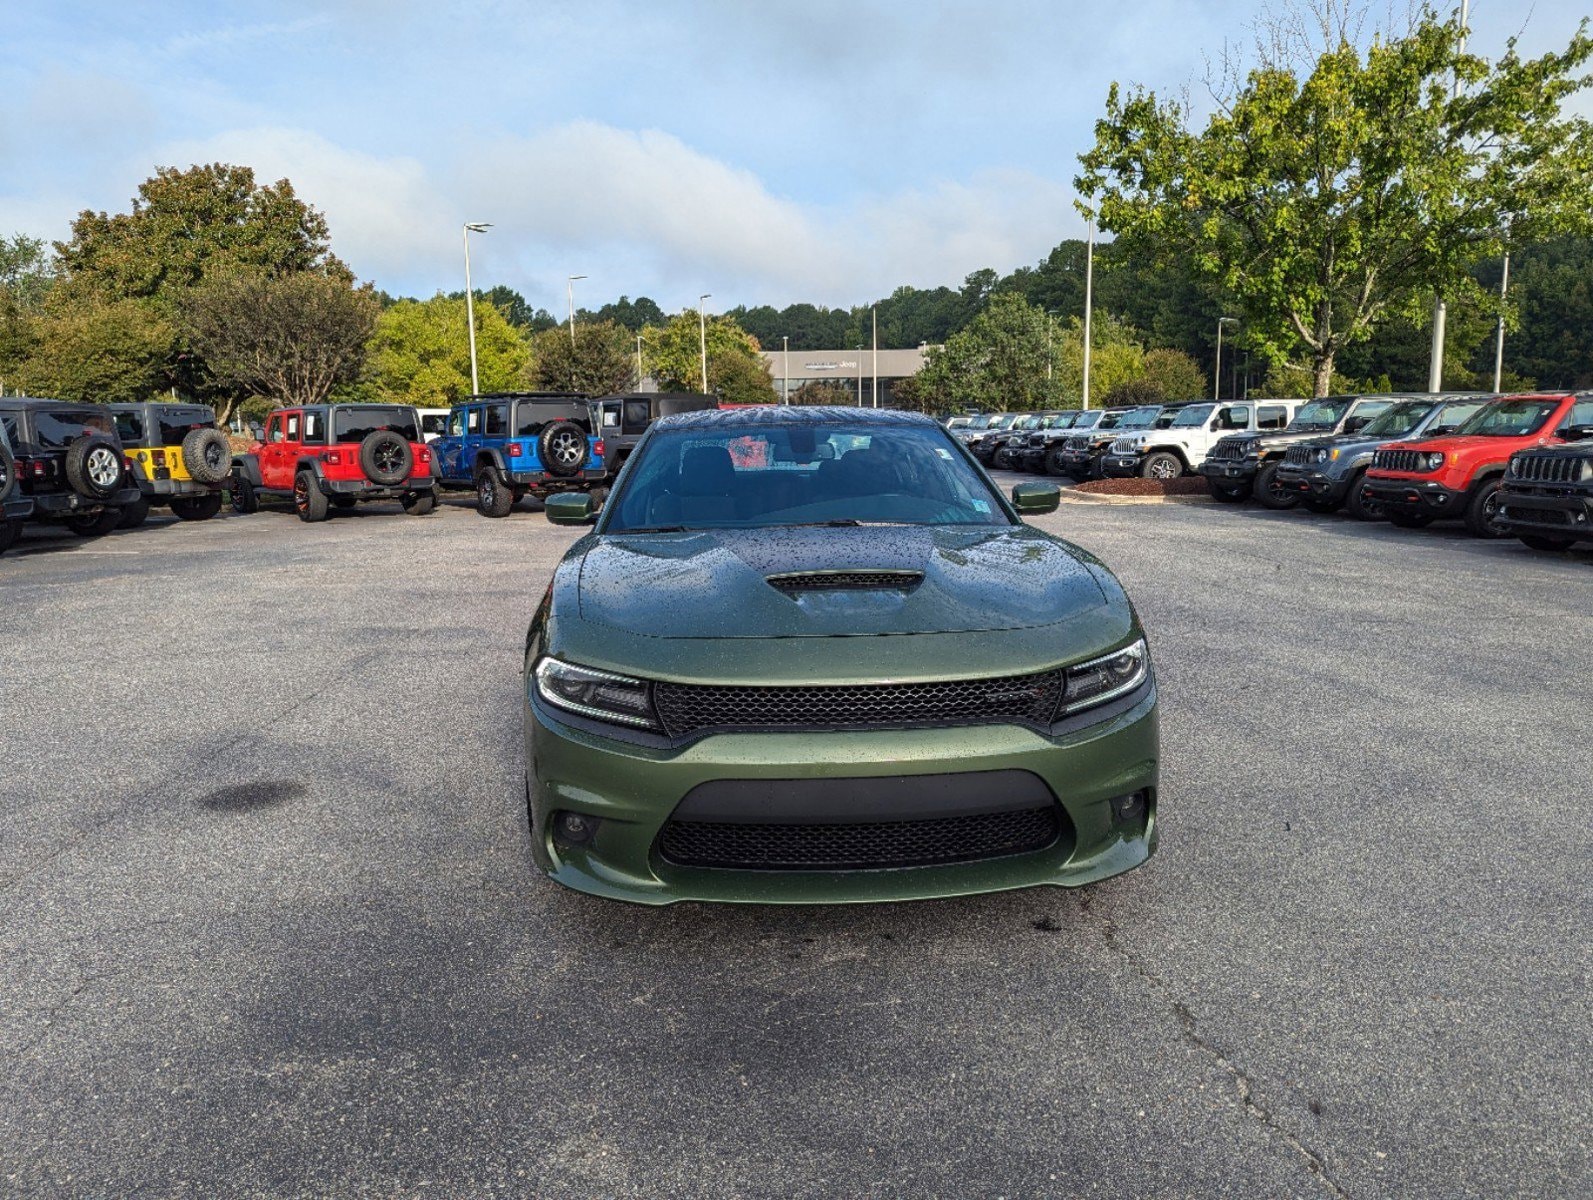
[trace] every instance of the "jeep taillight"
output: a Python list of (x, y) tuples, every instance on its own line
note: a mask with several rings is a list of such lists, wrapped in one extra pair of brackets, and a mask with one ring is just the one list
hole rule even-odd
[(40, 479), (45, 478), (48, 474), (48, 463), (44, 460), (40, 459), (36, 459), (31, 462), (31, 473), (35, 479)]
[(594, 444), (594, 451), (595, 455), (601, 457), (605, 453), (604, 440), (602, 439), (597, 439)]
[(151, 454), (153, 465), (158, 468), (163, 468), (167, 466), (166, 455), (164, 449), (154, 449)]
[(507, 456), (510, 458), (517, 458), (521, 456), (522, 448), (518, 443), (510, 442), (507, 448)]
[(428, 449), (422, 447), (417, 450), (417, 460), (419, 463), (426, 464), (432, 460)]

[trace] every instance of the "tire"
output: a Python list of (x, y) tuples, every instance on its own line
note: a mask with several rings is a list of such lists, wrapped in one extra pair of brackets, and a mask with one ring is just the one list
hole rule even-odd
[(1226, 504), (1241, 504), (1251, 496), (1251, 487), (1243, 484), (1231, 484), (1207, 478), (1208, 490), (1213, 499)]
[(362, 470), (369, 480), (381, 486), (395, 486), (409, 479), (414, 466), (414, 455), (410, 444), (400, 435), (390, 430), (375, 430), (364, 438), (359, 447), (359, 459)]
[(0, 520), (0, 554), (2, 554), (13, 545), (20, 535), (23, 527), (23, 521), (18, 519)]
[(588, 461), (589, 449), (585, 430), (570, 420), (556, 420), (545, 426), (538, 438), (538, 449), (543, 469), (553, 476), (567, 478), (577, 475)]
[(323, 493), (311, 471), (300, 471), (295, 475), (294, 488), (294, 505), (300, 519), (308, 523), (319, 522), (327, 519), (329, 511), (328, 497)]
[(239, 474), (233, 478), (230, 485), (232, 508), (238, 515), (250, 515), (259, 511), (260, 502), (253, 483)]
[(1346, 499), (1346, 508), (1352, 516), (1361, 521), (1380, 521), (1386, 518), (1384, 507), (1367, 494), (1368, 482), (1364, 473), (1357, 478), (1348, 491)]
[(514, 490), (499, 479), (495, 468), (487, 465), (478, 472), (476, 482), (478, 512), (485, 517), (498, 518), (508, 516), (516, 501)]
[(1297, 507), (1301, 501), (1301, 495), (1297, 492), (1289, 492), (1283, 491), (1275, 486), (1275, 478), (1282, 463), (1270, 463), (1262, 466), (1256, 476), (1253, 493), (1255, 498), (1262, 506), (1275, 511), (1285, 511)]
[(11, 497), (18, 484), (16, 461), (11, 450), (4, 440), (0, 440), (0, 504)]
[(1048, 476), (1061, 477), (1069, 475), (1061, 462), (1061, 450), (1056, 450), (1047, 454), (1043, 463), (1043, 470)]
[(182, 521), (202, 521), (215, 517), (221, 509), (222, 498), (219, 492), (199, 496), (174, 498), (170, 503), (171, 511)]
[(120, 489), (126, 476), (126, 470), (123, 453), (114, 441), (102, 435), (92, 434), (78, 438), (68, 448), (65, 459), (65, 472), (69, 484), (80, 496), (95, 500), (107, 500)]
[(1575, 539), (1559, 538), (1533, 534), (1520, 534), (1518, 539), (1525, 545), (1533, 550), (1547, 552), (1563, 552), (1569, 550), (1575, 543)]
[(231, 472), (233, 456), (231, 446), (225, 434), (215, 428), (193, 429), (184, 439), (181, 446), (184, 467), (195, 482), (218, 484), (226, 481)]
[(1400, 528), (1409, 529), (1420, 529), (1425, 528), (1432, 524), (1435, 518), (1427, 514), (1419, 512), (1407, 512), (1391, 509), (1386, 512), (1387, 521)]
[(1468, 500), (1463, 517), (1466, 528), (1474, 537), (1491, 540), (1509, 536), (1496, 522), (1502, 506), (1502, 477), (1494, 477), (1477, 484)]
[(119, 529), (131, 529), (142, 525), (147, 518), (151, 507), (149, 500), (141, 496), (137, 502), (124, 508), (118, 525)]
[(1085, 481), (1092, 481), (1104, 479), (1104, 454), (1094, 456), (1090, 459), (1086, 473)]
[(1329, 499), (1322, 499), (1311, 497), (1303, 497), (1301, 502), (1306, 509), (1313, 513), (1321, 515), (1328, 515), (1336, 512), (1343, 506), (1343, 502)]
[(406, 494), (401, 499), (401, 505), (407, 514), (418, 516), (430, 515), (438, 506), (438, 496), (435, 490), (423, 492)]
[(97, 513), (72, 516), (65, 518), (64, 523), (69, 530), (78, 536), (87, 538), (100, 537), (109, 534), (117, 528), (122, 518), (122, 509), (110, 506)]
[(1148, 479), (1167, 480), (1179, 478), (1184, 474), (1184, 465), (1177, 455), (1164, 451), (1157, 451), (1147, 455), (1141, 464), (1139, 473), (1141, 477)]

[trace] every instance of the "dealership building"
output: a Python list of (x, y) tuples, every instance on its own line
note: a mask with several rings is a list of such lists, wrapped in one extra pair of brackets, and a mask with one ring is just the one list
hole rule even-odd
[(762, 355), (773, 377), (775, 389), (783, 401), (805, 384), (821, 382), (846, 390), (855, 401), (867, 406), (873, 404), (875, 378), (878, 382), (878, 402), (881, 407), (889, 406), (893, 387), (899, 381), (917, 374), (925, 362), (925, 349), (875, 351), (865, 348), (846, 350), (765, 350)]

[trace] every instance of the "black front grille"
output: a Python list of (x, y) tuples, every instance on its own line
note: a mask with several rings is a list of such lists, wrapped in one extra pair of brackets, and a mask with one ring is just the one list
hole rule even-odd
[(923, 573), (911, 571), (855, 571), (851, 572), (828, 572), (794, 573), (767, 577), (766, 581), (778, 590), (789, 593), (831, 590), (908, 590), (922, 582)]
[(1246, 457), (1248, 446), (1247, 442), (1223, 439), (1218, 442), (1209, 456), (1216, 459), (1235, 460), (1242, 460)]
[(1069, 437), (1065, 442), (1065, 449), (1072, 451), (1084, 451), (1089, 449), (1090, 441), (1088, 436)]
[(1374, 466), (1381, 469), (1408, 472), (1421, 472), (1424, 468), (1425, 454), (1417, 451), (1384, 449), (1377, 452), (1374, 458)]
[(1502, 514), (1506, 519), (1548, 525), (1571, 525), (1571, 514), (1563, 510), (1548, 508), (1522, 507), (1507, 505)]
[(922, 866), (975, 861), (1037, 851), (1055, 843), (1061, 828), (1055, 803), (1029, 809), (936, 818), (856, 823), (754, 824), (670, 819), (660, 833), (659, 852), (667, 860), (677, 865), (752, 870), (851, 870)]
[(1509, 472), (1513, 478), (1528, 482), (1549, 483), (1574, 483), (1581, 479), (1588, 459), (1578, 456), (1566, 454), (1519, 454), (1512, 459)]
[(1306, 465), (1313, 461), (1316, 448), (1304, 445), (1296, 445), (1289, 448), (1285, 455), (1285, 462), (1294, 465)]
[(996, 724), (1006, 720), (1045, 725), (1053, 720), (1064, 690), (1064, 672), (1054, 671), (1037, 674), (956, 681), (823, 686), (768, 686), (655, 684), (653, 697), (667, 733), (676, 737), (717, 729), (840, 729), (893, 728), (918, 725)]

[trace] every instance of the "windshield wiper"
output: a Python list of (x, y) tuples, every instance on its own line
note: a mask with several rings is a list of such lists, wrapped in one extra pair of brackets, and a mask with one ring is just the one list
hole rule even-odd
[(635, 533), (640, 534), (685, 532), (689, 530), (684, 525), (662, 525), (650, 527), (637, 527), (614, 531), (618, 533)]

